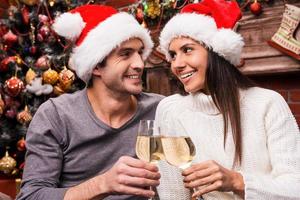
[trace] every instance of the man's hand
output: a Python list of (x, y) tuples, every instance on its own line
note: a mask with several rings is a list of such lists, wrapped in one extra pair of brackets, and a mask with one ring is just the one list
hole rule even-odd
[(123, 156), (117, 161), (113, 167), (104, 173), (93, 178), (79, 185), (69, 189), (66, 193), (64, 200), (89, 199), (102, 199), (107, 196), (113, 194), (128, 194), (141, 196), (148, 197), (152, 197), (156, 194), (148, 188), (151, 186), (155, 186), (159, 185), (159, 181), (160, 175), (157, 166), (128, 156)]

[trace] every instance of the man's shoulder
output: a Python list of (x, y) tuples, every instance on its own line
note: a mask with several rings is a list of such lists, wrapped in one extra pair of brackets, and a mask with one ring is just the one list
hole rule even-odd
[(147, 104), (157, 104), (164, 98), (166, 97), (160, 94), (152, 93), (142, 92), (139, 96), (139, 98), (138, 98), (140, 102), (145, 102)]
[(82, 96), (83, 91), (80, 90), (73, 93), (66, 93), (59, 96), (50, 98), (42, 104), (41, 105), (39, 108), (39, 110), (50, 110), (54, 108), (56, 108), (56, 110), (67, 110), (76, 107), (76, 105), (78, 105), (83, 97)]

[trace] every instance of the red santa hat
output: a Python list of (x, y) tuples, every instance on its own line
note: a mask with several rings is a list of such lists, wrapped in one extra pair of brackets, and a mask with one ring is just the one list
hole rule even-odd
[(124, 12), (119, 12), (112, 7), (100, 5), (84, 5), (63, 14), (56, 18), (53, 25), (53, 29), (57, 34), (75, 42), (75, 46), (70, 56), (69, 64), (75, 71), (78, 77), (87, 83), (91, 76), (92, 71), (97, 64), (104, 60), (109, 53), (123, 42), (131, 38), (140, 38), (144, 45), (143, 59), (146, 59), (152, 50), (153, 44), (149, 32), (138, 23), (132, 15)]
[(170, 60), (170, 56), (168, 52), (168, 48), (172, 39), (182, 36), (187, 36), (199, 42), (218, 54), (234, 65), (240, 64), (241, 51), (244, 45), (242, 36), (232, 30), (236, 23), (242, 17), (240, 9), (236, 1), (218, 0), (203, 0), (199, 3), (193, 4), (189, 4), (182, 9), (180, 13), (175, 16), (166, 24), (161, 33), (160, 38), (160, 45), (161, 49), (166, 56), (167, 60)]

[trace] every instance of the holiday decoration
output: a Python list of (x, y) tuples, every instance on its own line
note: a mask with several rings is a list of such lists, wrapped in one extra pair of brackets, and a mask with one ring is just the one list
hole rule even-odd
[(39, 58), (38, 59), (35, 64), (35, 66), (39, 68), (40, 69), (45, 70), (49, 68), (50, 67), (50, 63), (49, 59), (47, 55), (44, 55)]
[(10, 30), (2, 37), (3, 39), (5, 44), (11, 45), (15, 43), (15, 41), (16, 43), (18, 39), (17, 35), (16, 35)]
[(51, 93), (52, 93), (53, 89), (53, 87), (49, 84), (42, 84), (42, 79), (43, 78), (39, 77), (32, 80), (31, 84), (27, 85), (26, 86), (26, 90), (29, 92), (34, 94), (38, 96), (43, 95), (47, 95)]
[[(53, 86), (61, 85), (63, 93), (69, 92), (73, 92), (84, 86), (83, 82), (75, 78), (74, 73), (70, 71), (73, 75), (65, 74), (63, 66), (69, 61), (69, 51), (68, 47), (69, 43), (55, 34), (52, 28), (53, 19), (58, 15), (80, 5), (88, 3), (88, 1), (83, 1), (37, 0), (4, 0), (6, 3), (4, 8), (1, 0), (0, 1), (0, 96), (0, 157), (6, 158), (1, 160), (0, 167), (0, 176), (8, 176), (17, 178), (21, 178), (24, 163), (24, 159), (26, 150), (25, 146), (26, 132), (30, 122), (36, 111), (41, 104), (49, 98), (57, 95), (53, 90)], [(10, 160), (13, 165), (7, 165), (7, 160)], [(59, 82), (59, 73), (63, 72), (61, 77)], [(5, 155), (8, 150), (10, 157)]]
[(7, 72), (9, 69), (10, 64), (11, 66), (15, 66), (14, 65), (16, 61), (15, 56), (9, 56), (11, 57), (7, 57), (2, 60), (0, 64), (0, 72)]
[(36, 74), (30, 67), (29, 69), (26, 73), (25, 78), (25, 80), (27, 84), (31, 84), (32, 80), (34, 80), (36, 76)]
[(285, 10), (283, 16), (281, 24), (278, 30), (271, 39), (272, 40), (268, 41), (269, 45), (299, 60), (300, 60), (300, 8), (293, 5), (287, 4), (286, 5)]
[(57, 82), (59, 78), (59, 75), (55, 70), (49, 69), (43, 73), (43, 81), (44, 83), (53, 85)]
[(260, 15), (262, 11), (262, 7), (260, 3), (258, 2), (256, 1), (258, 0), (254, 0), (254, 1), (250, 6), (250, 11), (255, 15)]
[(11, 157), (9, 155), (7, 150), (5, 154), (5, 155), (0, 161), (0, 171), (1, 171), (6, 174), (8, 174), (13, 171), (13, 170), (16, 166), (16, 160), (15, 160)]
[(4, 89), (7, 94), (13, 97), (15, 97), (19, 95), (24, 88), (24, 84), (23, 81), (18, 78), (14, 76), (9, 79), (5, 81)]
[(17, 121), (22, 124), (25, 125), (30, 124), (28, 123), (32, 120), (32, 116), (31, 113), (30, 113), (27, 105), (26, 105), (24, 110), (17, 114)]
[(4, 111), (5, 105), (3, 99), (2, 101), (2, 97), (0, 94), (0, 117), (1, 117)]
[(60, 88), (61, 88), (65, 91), (66, 91), (70, 88), (72, 84), (75, 79), (75, 75), (72, 71), (65, 68), (64, 67), (64, 71), (63, 69), (59, 74), (59, 84)]
[(18, 151), (24, 151), (26, 148), (26, 143), (23, 137), (22, 139), (20, 139), (17, 143), (17, 147)]

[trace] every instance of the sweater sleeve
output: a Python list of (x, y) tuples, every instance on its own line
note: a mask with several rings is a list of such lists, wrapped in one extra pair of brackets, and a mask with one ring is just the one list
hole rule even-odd
[(300, 138), (299, 129), (295, 120), (286, 102), (280, 95), (276, 93), (268, 105), (265, 114), (265, 126), (267, 141), (267, 147), (269, 151), (269, 155), (272, 168), (271, 173), (267, 175), (260, 175), (242, 172), (245, 184), (245, 199), (250, 200), (265, 199), (288, 200), (300, 200), (299, 190), (300, 192)]
[(27, 149), (22, 183), (20, 192), (16, 199), (21, 200), (25, 199), (30, 200), (47, 200), (51, 199), (56, 200), (63, 199), (67, 188), (59, 188), (59, 181), (61, 173), (63, 160), (62, 147), (62, 139), (58, 130), (63, 131), (61, 122), (55, 109), (51, 101), (47, 101), (37, 111), (28, 129), (26, 136), (26, 145)]

